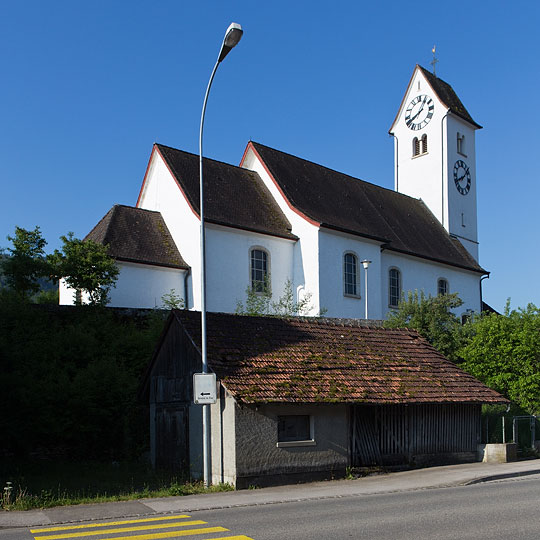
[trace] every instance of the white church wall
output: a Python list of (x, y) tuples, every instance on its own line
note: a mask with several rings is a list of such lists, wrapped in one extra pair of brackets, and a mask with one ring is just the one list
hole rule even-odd
[(207, 291), (207, 310), (217, 312), (235, 312), (238, 301), (245, 305), (246, 297), (246, 290), (250, 285), (250, 249), (257, 248), (265, 250), (269, 256), (270, 273), (272, 300), (276, 301), (284, 294), (284, 287), (287, 279), (293, 280), (293, 263), (294, 241), (266, 235), (216, 225), (208, 223), (206, 229), (206, 241)]
[[(449, 222), (449, 232), (457, 236), (469, 252), (478, 260), (477, 203), (477, 183), (475, 149), (475, 132), (469, 124), (450, 114), (447, 120), (447, 128), (446, 132), (448, 152), (447, 174), (448, 186), (447, 214)], [(459, 192), (456, 186), (454, 175), (454, 167), (457, 161), (462, 161), (469, 169), (471, 179), (470, 190), (464, 195)], [(457, 133), (465, 136), (463, 153), (459, 153), (457, 147)], [(459, 168), (461, 175), (464, 169)], [(462, 180), (461, 184), (465, 185)]]
[[(184, 282), (185, 270), (124, 262), (117, 262), (119, 273), (115, 287), (110, 290), (109, 296), (110, 300), (107, 305), (111, 307), (134, 308), (159, 308), (163, 306), (162, 296), (174, 289), (175, 295), (184, 300)], [(68, 287), (63, 278), (59, 283), (59, 305), (75, 305), (75, 289)], [(87, 304), (89, 299), (87, 294), (82, 294), (82, 303)]]
[(313, 307), (312, 315), (316, 315), (321, 307), (319, 285), (319, 226), (309, 222), (290, 207), (280, 190), (275, 183), (264, 165), (255, 154), (252, 149), (248, 148), (241, 163), (242, 167), (257, 172), (284, 214), (291, 224), (292, 232), (301, 239), (295, 244), (294, 251), (293, 274), (292, 279), (295, 289), (300, 297), (305, 294), (311, 294), (310, 303)]
[(167, 226), (185, 262), (191, 267), (190, 290), (191, 295), (188, 302), (190, 308), (200, 309), (200, 221), (186, 200), (176, 181), (156, 149), (151, 158), (144, 184), (137, 205), (137, 207), (161, 212)]
[(384, 250), (381, 255), (381, 310), (384, 318), (391, 309), (389, 305), (389, 269), (396, 268), (401, 272), (402, 284), (402, 291), (406, 296), (409, 291), (423, 291), (425, 295), (437, 296), (437, 285), (439, 279), (446, 279), (449, 287), (449, 293), (457, 293), (464, 303), (461, 307), (455, 310), (456, 315), (460, 316), (468, 310), (480, 312), (480, 274), (437, 263)]
[[(380, 291), (381, 291), (381, 273), (380, 266), (381, 262), (380, 243), (352, 235), (326, 229), (321, 229), (319, 233), (320, 296), (321, 308), (326, 309), (325, 316), (332, 317), (365, 318), (365, 273), (361, 261), (365, 259), (371, 261), (368, 270), (368, 316), (372, 319), (378, 319), (382, 318)], [(344, 293), (344, 253), (352, 253), (356, 255), (358, 263), (357, 273), (358, 297), (347, 296)]]
[(117, 264), (120, 271), (116, 288), (111, 289), (109, 306), (113, 307), (142, 308), (161, 308), (163, 304), (162, 297), (174, 290), (175, 295), (185, 301), (184, 284), (185, 270), (122, 262)]
[[(444, 122), (447, 109), (439, 100), (429, 84), (420, 71), (416, 70), (395, 123), (391, 131), (395, 137), (395, 190), (399, 192), (413, 197), (422, 199), (428, 207), (442, 224), (447, 227), (447, 216), (443, 215), (443, 194), (446, 190), (442, 176), (445, 171), (442, 167), (443, 153), (442, 139), (445, 128)], [(428, 124), (420, 130), (412, 130), (407, 126), (405, 121), (406, 111), (411, 101), (419, 95), (426, 95), (433, 100), (434, 105), (433, 116)], [(413, 140), (416, 136), (419, 140), (425, 133), (427, 137), (427, 153), (413, 156)]]

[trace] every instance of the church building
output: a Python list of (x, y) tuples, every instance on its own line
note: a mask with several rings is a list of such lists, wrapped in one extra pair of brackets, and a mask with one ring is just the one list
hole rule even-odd
[[(482, 127), (474, 121), (451, 86), (417, 64), (389, 132), (394, 138), (395, 170), (395, 190), (386, 189), (250, 140), (238, 166), (204, 158), (207, 289), (207, 311), (232, 313), (240, 302), (245, 303), (247, 288), (259, 293), (267, 288), (276, 302), (290, 283), (296, 302), (308, 298), (312, 316), (322, 311), (329, 317), (383, 319), (407, 291), (423, 291), (427, 296), (457, 292), (464, 302), (457, 315), (482, 310), (481, 279), (488, 274), (479, 264), (476, 191), (475, 130)], [(116, 288), (111, 291), (111, 306), (150, 308), (163, 306), (163, 296), (172, 292), (190, 309), (200, 310), (199, 157), (161, 144), (154, 144), (135, 208), (116, 204), (85, 238), (107, 244), (120, 269)], [(60, 284), (60, 304), (73, 303), (73, 291)]]

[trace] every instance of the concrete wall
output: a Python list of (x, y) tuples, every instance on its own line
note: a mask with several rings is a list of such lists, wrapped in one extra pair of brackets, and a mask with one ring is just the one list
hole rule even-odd
[[(251, 485), (265, 485), (275, 483), (291, 483), (296, 480), (316, 478), (320, 476), (343, 475), (349, 462), (349, 436), (347, 406), (339, 404), (318, 405), (269, 404), (258, 407), (236, 406), (235, 428), (236, 432), (236, 481), (238, 487), (247, 487)], [(288, 443), (286, 447), (278, 447), (278, 416), (287, 414), (312, 415), (313, 444), (295, 446)]]
[(211, 406), (211, 460), (212, 484), (225, 483), (236, 484), (236, 456), (235, 433), (235, 399), (219, 384), (219, 391), (217, 403)]

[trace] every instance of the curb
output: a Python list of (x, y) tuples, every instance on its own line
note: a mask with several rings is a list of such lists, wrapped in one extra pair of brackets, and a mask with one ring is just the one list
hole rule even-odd
[(510, 478), (521, 477), (538, 474), (540, 474), (540, 469), (535, 470), (525, 471), (494, 475), (478, 478), (463, 483), (460, 485), (472, 485), (487, 482), (501, 480)]

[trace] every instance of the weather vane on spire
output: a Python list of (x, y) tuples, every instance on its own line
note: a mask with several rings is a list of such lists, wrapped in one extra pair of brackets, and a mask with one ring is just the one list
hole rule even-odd
[(432, 65), (433, 69), (433, 75), (437, 76), (436, 75), (436, 62), (437, 64), (439, 60), (437, 59), (435, 55), (436, 51), (436, 45), (434, 45), (432, 49), (433, 57), (432, 61), (429, 63)]

